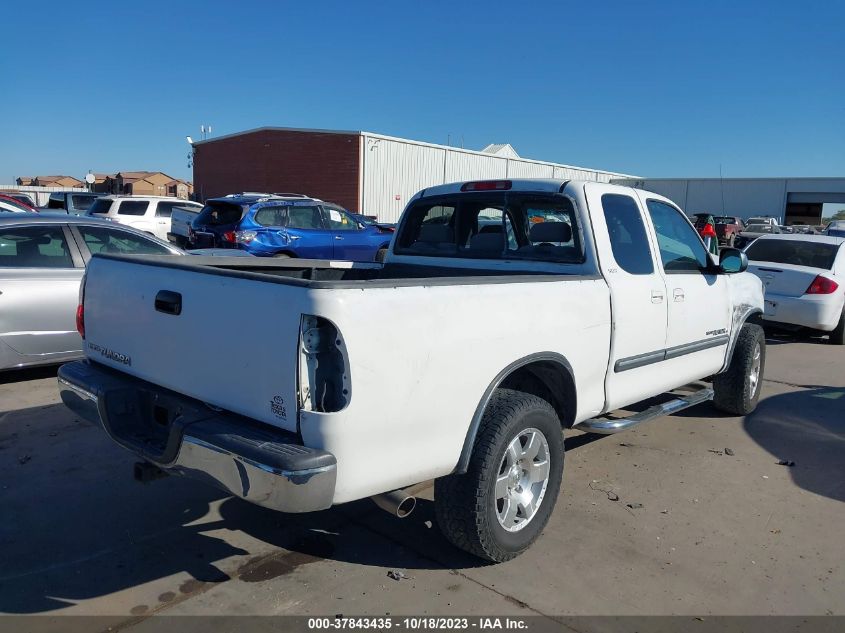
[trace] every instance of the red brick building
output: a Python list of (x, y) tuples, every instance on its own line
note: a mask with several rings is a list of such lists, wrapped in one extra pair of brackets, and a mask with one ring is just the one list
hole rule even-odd
[(338, 203), (351, 210), (359, 210), (359, 165), (361, 133), (275, 128), (261, 128), (194, 143), (194, 191), (200, 200), (244, 191), (300, 193)]

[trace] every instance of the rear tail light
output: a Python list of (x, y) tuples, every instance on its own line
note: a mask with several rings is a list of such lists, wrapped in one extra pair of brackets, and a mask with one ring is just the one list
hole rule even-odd
[(236, 232), (234, 231), (228, 231), (223, 233), (222, 237), (224, 241), (231, 243), (235, 243), (236, 241)]
[(244, 244), (248, 244), (252, 242), (257, 236), (257, 231), (236, 231), (235, 234), (235, 241)]
[(839, 287), (838, 283), (821, 275), (818, 275), (809, 286), (805, 292), (805, 294), (819, 294), (823, 295), (830, 294), (836, 291)]
[(78, 332), (83, 340), (85, 339), (84, 310), (84, 306), (81, 302), (77, 307), (76, 314), (76, 328)]
[(78, 306), (76, 312), (76, 328), (82, 339), (85, 339), (84, 308), (84, 304), (85, 288), (87, 280), (87, 270), (82, 276), (79, 289), (78, 298)]
[(510, 190), (512, 186), (512, 182), (509, 180), (494, 180), (490, 181), (473, 181), (465, 183), (461, 188), (461, 192), (473, 191)]

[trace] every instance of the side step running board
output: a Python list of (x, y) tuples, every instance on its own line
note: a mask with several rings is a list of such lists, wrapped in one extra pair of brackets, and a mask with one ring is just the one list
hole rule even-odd
[(611, 419), (603, 418), (592, 418), (573, 427), (586, 432), (601, 434), (611, 434), (626, 430), (643, 422), (668, 415), (693, 406), (712, 399), (714, 395), (713, 388), (704, 388), (689, 395), (675, 399), (662, 404), (653, 406), (643, 411), (624, 418)]

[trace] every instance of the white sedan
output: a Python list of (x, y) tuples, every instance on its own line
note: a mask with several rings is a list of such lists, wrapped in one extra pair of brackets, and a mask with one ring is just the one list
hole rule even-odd
[(758, 276), (763, 281), (765, 293), (764, 321), (797, 329), (801, 327), (829, 333), (831, 343), (845, 345), (845, 238), (819, 235), (763, 235), (745, 249), (749, 262), (748, 271)]

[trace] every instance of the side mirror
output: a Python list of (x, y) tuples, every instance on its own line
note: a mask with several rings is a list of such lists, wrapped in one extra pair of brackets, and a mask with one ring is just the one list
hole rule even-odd
[(741, 250), (734, 248), (726, 248), (721, 250), (720, 255), (720, 260), (719, 264), (722, 272), (729, 274), (744, 272), (748, 267), (748, 259), (746, 254)]

